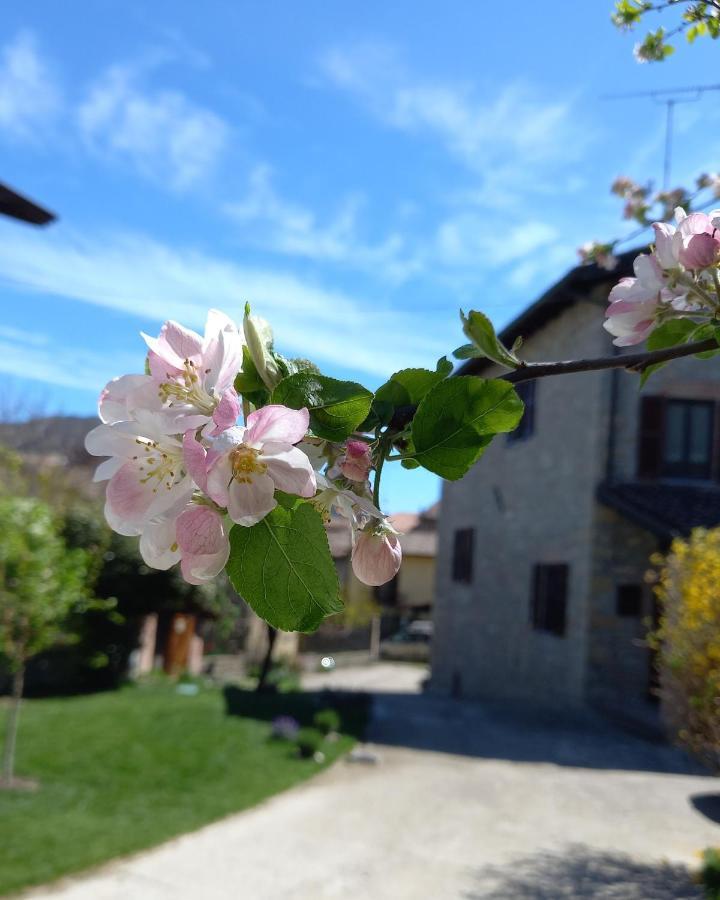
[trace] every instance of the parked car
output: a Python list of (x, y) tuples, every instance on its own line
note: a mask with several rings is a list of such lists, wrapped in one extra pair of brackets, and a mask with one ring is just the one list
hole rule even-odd
[(416, 620), (402, 627), (392, 637), (380, 643), (380, 656), (384, 659), (403, 661), (429, 662), (430, 656), (430, 647), (433, 631), (433, 622), (426, 620)]

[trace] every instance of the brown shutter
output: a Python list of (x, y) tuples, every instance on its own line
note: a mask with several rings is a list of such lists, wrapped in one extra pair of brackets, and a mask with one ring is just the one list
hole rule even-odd
[(662, 451), (664, 432), (664, 398), (655, 396), (641, 396), (640, 423), (638, 439), (638, 477), (657, 477), (661, 472)]

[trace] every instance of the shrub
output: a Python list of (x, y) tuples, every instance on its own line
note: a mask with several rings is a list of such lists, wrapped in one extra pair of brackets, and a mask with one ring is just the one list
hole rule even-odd
[(668, 556), (653, 559), (661, 567), (655, 591), (660, 603), (660, 616), (658, 628), (649, 638), (658, 651), (661, 698), (666, 719), (679, 741), (711, 767), (720, 769), (720, 590), (720, 530), (695, 529), (689, 539), (674, 539)]
[(708, 900), (720, 900), (720, 849), (716, 848), (707, 848), (703, 854), (703, 864), (701, 872), (701, 881), (704, 887)]
[(313, 757), (319, 751), (323, 741), (323, 736), (321, 732), (314, 728), (303, 728), (298, 731), (295, 742), (301, 757), (306, 758)]
[(313, 718), (313, 724), (319, 731), (325, 735), (339, 731), (341, 726), (341, 721), (340, 716), (336, 710), (329, 708), (318, 711)]

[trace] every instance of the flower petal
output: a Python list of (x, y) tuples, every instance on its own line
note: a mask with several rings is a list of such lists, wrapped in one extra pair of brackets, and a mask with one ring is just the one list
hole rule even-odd
[(251, 526), (260, 521), (277, 506), (274, 496), (275, 485), (272, 478), (265, 474), (256, 474), (249, 477), (247, 481), (240, 481), (233, 479), (228, 492), (229, 496), (227, 506), (230, 517), (234, 522), (242, 526)]
[(267, 467), (268, 474), (274, 481), (276, 488), (285, 492), (303, 497), (313, 497), (316, 491), (316, 474), (306, 454), (298, 448), (282, 444), (266, 443), (260, 459)]
[(309, 413), (307, 409), (296, 410), (280, 405), (270, 404), (250, 414), (247, 419), (247, 429), (245, 441), (253, 446), (259, 446), (266, 442), (273, 442), (291, 444), (298, 443), (305, 435), (309, 426)]
[(212, 418), (215, 425), (212, 431), (212, 435), (218, 435), (229, 428), (235, 426), (240, 413), (241, 405), (237, 394), (232, 386), (224, 392), (213, 414)]
[(145, 375), (124, 375), (110, 381), (101, 392), (98, 402), (98, 414), (101, 421), (107, 424), (128, 420), (130, 416), (128, 405), (128, 398), (139, 388), (148, 383), (152, 383), (152, 377)]
[(150, 567), (161, 570), (166, 570), (179, 561), (181, 555), (176, 536), (176, 527), (177, 519), (172, 518), (147, 523), (140, 538), (139, 547), (142, 558)]
[(181, 570), (185, 580), (192, 584), (201, 584), (214, 578), (224, 567), (229, 556), (229, 541), (224, 527), (223, 518), (218, 512), (206, 506), (193, 506), (180, 515), (177, 521), (177, 538), (182, 554)]
[(232, 477), (232, 468), (229, 454), (225, 453), (214, 461), (209, 467), (207, 475), (206, 490), (211, 499), (220, 506), (227, 507), (229, 499), (229, 495), (228, 491)]
[(197, 486), (203, 491), (207, 493), (207, 453), (205, 447), (196, 439), (194, 430), (190, 429), (184, 434), (183, 441), (183, 458), (187, 470)]
[(112, 528), (122, 534), (128, 535), (139, 534), (147, 517), (147, 513), (156, 497), (153, 484), (145, 479), (138, 462), (126, 462), (109, 481), (106, 493), (106, 508), (110, 513), (108, 520)]

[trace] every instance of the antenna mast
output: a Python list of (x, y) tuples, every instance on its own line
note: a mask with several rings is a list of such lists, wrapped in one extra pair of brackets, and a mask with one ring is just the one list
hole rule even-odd
[(666, 105), (665, 138), (663, 168), (663, 189), (667, 190), (670, 186), (674, 123), (674, 111), (677, 103), (698, 101), (705, 92), (720, 90), (720, 84), (663, 89), (606, 95), (600, 99), (611, 100), (620, 100), (644, 97), (650, 97), (653, 101)]

